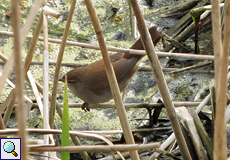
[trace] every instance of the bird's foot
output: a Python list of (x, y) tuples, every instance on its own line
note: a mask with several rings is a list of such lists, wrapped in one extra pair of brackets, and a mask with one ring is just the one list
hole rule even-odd
[(85, 101), (82, 105), (82, 110), (86, 111), (84, 112), (89, 112), (90, 110), (91, 109), (87, 106), (90, 105), (86, 102)]

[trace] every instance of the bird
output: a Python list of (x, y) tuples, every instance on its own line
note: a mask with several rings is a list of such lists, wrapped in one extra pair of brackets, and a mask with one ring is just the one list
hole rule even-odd
[[(68, 87), (73, 94), (84, 101), (82, 106), (82, 110), (89, 111), (88, 104), (97, 104), (107, 102), (113, 98), (108, 80), (104, 65), (103, 59), (102, 59), (83, 67), (76, 68), (68, 72), (64, 76), (63, 74), (62, 78), (58, 80), (65, 83), (65, 76), (67, 76), (67, 83)], [(137, 72), (138, 69), (137, 62), (145, 56), (143, 55), (135, 55), (123, 53), (119, 52), (109, 56), (111, 62), (115, 72), (120, 91), (124, 92), (128, 85), (133, 75)], [(160, 40), (161, 35), (156, 26), (152, 26), (149, 30), (152, 40), (155, 46)], [(131, 47), (130, 49), (144, 50), (141, 39), (140, 37)]]

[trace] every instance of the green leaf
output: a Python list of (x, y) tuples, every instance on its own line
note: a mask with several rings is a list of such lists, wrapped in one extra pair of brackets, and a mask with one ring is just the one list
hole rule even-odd
[[(65, 80), (64, 95), (64, 102), (63, 109), (62, 126), (61, 145), (62, 146), (69, 146), (69, 112), (68, 99), (67, 84), (67, 80)], [(61, 152), (61, 159), (64, 160), (69, 160), (70, 158), (70, 153), (68, 152)]]

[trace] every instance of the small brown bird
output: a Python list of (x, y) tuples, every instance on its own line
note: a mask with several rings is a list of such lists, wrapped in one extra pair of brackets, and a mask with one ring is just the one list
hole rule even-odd
[[(68, 86), (71, 92), (81, 99), (85, 102), (82, 106), (83, 108), (87, 108), (88, 104), (94, 104), (106, 102), (113, 98), (110, 88), (104, 65), (103, 59), (86, 66), (74, 69), (66, 73), (67, 77)], [(110, 59), (114, 68), (119, 87), (121, 92), (125, 90), (129, 83), (132, 77), (137, 71), (138, 68), (136, 64), (143, 56), (141, 55), (136, 55), (120, 53), (117, 53), (110, 56)], [(161, 38), (161, 34), (157, 31), (157, 27), (155, 26), (149, 29), (149, 31), (153, 42), (155, 46)], [(135, 49), (142, 50), (144, 49), (140, 37), (130, 49)], [(65, 75), (59, 80), (65, 83)]]

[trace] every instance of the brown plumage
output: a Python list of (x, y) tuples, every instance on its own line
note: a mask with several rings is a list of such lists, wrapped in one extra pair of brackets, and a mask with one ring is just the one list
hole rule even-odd
[[(104, 66), (103, 60), (100, 60), (86, 66), (74, 69), (68, 72), (67, 75), (68, 86), (71, 92), (81, 99), (87, 103), (101, 103), (106, 102), (113, 98), (112, 95), (109, 84)], [(126, 89), (132, 77), (137, 71), (137, 62), (144, 56), (138, 55), (134, 55), (121, 53), (117, 53), (110, 56), (110, 59), (114, 68), (121, 93)], [(161, 34), (157, 31), (157, 27), (153, 26), (149, 30), (155, 46), (161, 38)], [(140, 39), (130, 48), (133, 49), (143, 50), (144, 48), (142, 44), (141, 39)], [(65, 81), (65, 75), (59, 80), (63, 82)]]

